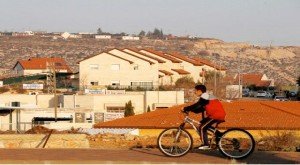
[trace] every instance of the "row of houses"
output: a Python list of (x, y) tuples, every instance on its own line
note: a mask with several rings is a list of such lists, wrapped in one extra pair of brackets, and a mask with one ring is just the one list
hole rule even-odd
[(174, 85), (176, 81), (180, 78), (187, 76), (191, 77), (196, 82), (204, 82), (205, 78), (204, 77), (206, 71), (216, 71), (224, 75), (226, 74), (226, 68), (215, 65), (209, 61), (196, 57), (190, 58), (177, 52), (163, 52), (145, 48), (141, 49), (129, 48), (119, 49), (115, 48), (110, 50), (88, 57), (78, 62), (79, 66), (79, 81), (81, 86), (88, 88), (92, 86), (101, 86), (112, 85), (125, 86), (156, 87), (160, 85)]
[[(74, 79), (80, 87), (87, 89), (90, 88), (94, 89), (97, 87), (109, 86), (130, 87), (154, 88), (160, 85), (174, 85), (178, 79), (187, 76), (193, 78), (194, 82), (205, 82), (205, 73), (208, 71), (216, 71), (225, 76), (227, 70), (223, 67), (215, 65), (209, 61), (196, 57), (190, 58), (177, 52), (164, 52), (148, 49), (141, 49), (129, 48), (119, 49), (115, 48), (110, 50), (88, 57), (77, 62), (79, 66), (79, 73), (75, 74)], [(71, 74), (72, 72), (66, 62), (61, 58), (31, 58), (27, 60), (19, 60), (13, 68), (18, 76), (22, 76), (26, 75), (43, 74), (48, 73), (50, 68), (54, 66), (57, 73), (67, 73)]]

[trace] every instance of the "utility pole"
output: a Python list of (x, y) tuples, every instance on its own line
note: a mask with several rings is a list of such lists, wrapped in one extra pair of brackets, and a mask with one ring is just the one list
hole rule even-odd
[(215, 60), (214, 65), (214, 96), (216, 96), (217, 86), (216, 75), (217, 77), (216, 72), (217, 72), (216, 67), (217, 57), (215, 53), (214, 52), (215, 58), (214, 62)]
[(239, 83), (238, 89), (239, 87), (238, 92), (238, 98), (241, 98), (240, 92), (241, 94), (240, 87), (241, 83), (240, 70), (240, 52), (242, 51), (239, 50), (237, 55), (238, 61), (238, 85)]
[(246, 48), (244, 47), (240, 50), (239, 50), (237, 55), (238, 59), (238, 77), (239, 81), (238, 79), (239, 83), (239, 90), (238, 97), (241, 98), (241, 86), (243, 86), (242, 79), (243, 75), (243, 73), (241, 78), (241, 73), (243, 70), (241, 72), (241, 66), (239, 65), (243, 65), (243, 61), (240, 53), (245, 51)]
[(57, 89), (56, 82), (56, 73), (55, 62), (47, 62), (47, 70), (48, 68), (47, 77), (48, 93), (53, 93), (54, 95), (54, 110), (55, 122), (57, 122), (57, 106), (58, 102), (57, 101), (57, 96), (56, 87)]

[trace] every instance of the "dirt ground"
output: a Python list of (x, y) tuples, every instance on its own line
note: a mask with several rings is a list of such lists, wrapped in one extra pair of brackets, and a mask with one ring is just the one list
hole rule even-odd
[(120, 150), (84, 149), (0, 149), (1, 164), (8, 164), (6, 163), (15, 164), (63, 164), (91, 164), (95, 163), (100, 164), (121, 164), (125, 163), (130, 164), (156, 164), (158, 163), (165, 164), (215, 164), (219, 163), (226, 164), (245, 163), (258, 164), (295, 164), (300, 163), (300, 152), (255, 152), (246, 159), (237, 161), (228, 159), (224, 157), (217, 151), (196, 151), (189, 153), (183, 157), (175, 158), (164, 156), (161, 152), (156, 149), (142, 149)]

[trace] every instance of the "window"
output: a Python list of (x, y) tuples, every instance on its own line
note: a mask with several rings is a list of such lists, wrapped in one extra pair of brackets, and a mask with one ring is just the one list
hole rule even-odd
[(100, 122), (104, 122), (104, 113), (95, 112), (94, 115), (94, 122), (96, 123)]
[(115, 86), (119, 86), (120, 85), (120, 81), (111, 81), (111, 85)]
[(111, 66), (111, 70), (115, 70), (116, 71), (120, 70), (120, 64), (112, 64)]
[(85, 113), (75, 113), (75, 123), (84, 123), (85, 121)]
[(134, 70), (138, 70), (139, 68), (138, 64), (137, 66), (136, 64), (134, 67)]
[(98, 86), (98, 82), (94, 81), (89, 83), (94, 86)]
[(97, 64), (90, 64), (89, 66), (91, 70), (98, 70), (99, 69), (99, 65)]
[(153, 82), (131, 82), (131, 86), (134, 88), (139, 87), (147, 89), (149, 89), (153, 88)]
[(110, 107), (106, 107), (107, 111), (107, 112), (114, 113), (124, 113), (125, 111), (125, 106), (108, 106)]

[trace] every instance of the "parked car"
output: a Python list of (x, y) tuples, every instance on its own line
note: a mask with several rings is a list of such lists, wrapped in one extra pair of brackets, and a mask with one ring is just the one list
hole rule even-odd
[(288, 99), (286, 97), (282, 96), (275, 96), (274, 100), (277, 101), (288, 101)]
[(256, 97), (266, 97), (267, 96), (267, 92), (265, 91), (258, 91)]
[(266, 97), (271, 98), (273, 97), (273, 94), (269, 92), (268, 91)]
[(247, 91), (242, 91), (242, 96), (245, 97), (249, 97), (249, 92)]

